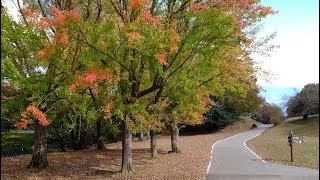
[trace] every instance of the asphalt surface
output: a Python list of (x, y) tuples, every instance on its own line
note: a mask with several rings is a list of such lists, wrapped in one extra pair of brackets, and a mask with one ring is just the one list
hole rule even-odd
[(212, 157), (208, 166), (206, 180), (253, 180), (257, 179), (270, 180), (308, 180), (319, 179), (319, 170), (282, 165), (279, 164), (267, 163), (246, 147), (245, 142), (259, 135), (264, 131), (273, 125), (262, 125), (257, 128), (219, 141), (214, 144), (211, 153)]

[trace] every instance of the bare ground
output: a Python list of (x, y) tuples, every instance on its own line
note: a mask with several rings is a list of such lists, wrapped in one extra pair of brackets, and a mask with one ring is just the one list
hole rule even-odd
[(106, 145), (107, 149), (102, 151), (97, 151), (93, 147), (87, 150), (64, 152), (54, 152), (48, 154), (49, 163), (49, 167), (41, 171), (37, 170), (28, 170), (26, 167), (31, 159), (31, 155), (25, 155), (1, 158), (1, 179), (92, 179), (157, 179), (161, 180), (170, 179), (205, 179), (206, 170), (209, 162), (212, 144), (217, 141), (233, 135), (250, 129), (251, 125), (256, 122), (249, 120), (241, 120), (215, 133), (195, 135), (186, 135), (180, 137), (180, 142), (182, 153), (176, 154), (167, 152), (171, 150), (170, 140), (170, 136), (158, 136), (157, 142), (157, 146), (159, 157), (155, 159), (150, 158), (149, 140), (145, 140), (140, 142), (135, 139), (133, 141), (133, 158), (134, 172), (126, 174), (120, 174), (121, 166), (121, 142)]

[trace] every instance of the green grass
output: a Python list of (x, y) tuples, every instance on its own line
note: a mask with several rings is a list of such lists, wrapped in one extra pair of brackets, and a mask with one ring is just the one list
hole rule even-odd
[(5, 132), (1, 132), (1, 156), (12, 156), (24, 154), (28, 154), (32, 153), (32, 149), (33, 141), (32, 136), (24, 134), (16, 133)]
[(240, 122), (245, 122), (254, 124), (259, 125), (263, 124), (250, 118), (245, 116), (239, 116), (238, 118)]
[[(306, 120), (299, 118), (292, 118), (285, 121), (281, 124), (277, 126), (271, 128), (259, 136), (247, 142), (248, 147), (254, 151), (263, 159), (269, 162), (271, 162), (289, 165), (302, 167), (306, 167), (310, 168), (319, 169), (319, 115), (314, 116), (310, 117)], [(302, 136), (304, 142), (300, 144), (294, 144), (293, 146), (294, 162), (291, 162), (290, 151), (290, 146), (288, 146), (288, 136), (290, 131), (293, 131), (293, 136)]]

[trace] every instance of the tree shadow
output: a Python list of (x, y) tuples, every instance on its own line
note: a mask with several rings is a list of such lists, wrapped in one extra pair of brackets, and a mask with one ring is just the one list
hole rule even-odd
[(204, 129), (199, 129), (187, 131), (182, 131), (180, 132), (180, 136), (187, 136), (202, 135), (208, 135), (214, 133), (220, 132), (225, 128), (213, 129), (206, 129), (202, 128)]
[(100, 170), (96, 170), (92, 172), (87, 173), (88, 176), (102, 176), (111, 175), (122, 172), (120, 171), (114, 171), (108, 170), (104, 170), (98, 169)]
[(304, 119), (300, 118), (302, 119), (292, 120), (287, 122), (288, 124), (297, 125), (305, 125), (306, 123), (314, 121), (317, 122), (319, 121), (319, 116), (317, 115), (315, 116), (309, 116), (308, 119)]

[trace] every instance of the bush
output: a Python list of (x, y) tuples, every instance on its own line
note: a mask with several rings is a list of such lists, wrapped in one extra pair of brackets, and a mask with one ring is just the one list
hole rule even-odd
[(251, 114), (251, 118), (255, 120), (264, 124), (274, 124), (275, 126), (280, 124), (281, 122), (285, 120), (285, 117), (282, 111), (281, 112), (281, 108), (275, 105), (271, 105), (267, 103), (264, 103), (260, 108), (260, 110)]
[(205, 113), (206, 120), (205, 118), (205, 126), (210, 129), (218, 129), (227, 125), (235, 121), (238, 115), (235, 110), (232, 109), (222, 105), (218, 105), (220, 106), (216, 106), (212, 107), (207, 113)]
[(28, 135), (19, 133), (1, 132), (1, 157), (6, 156), (13, 156), (25, 154), (31, 154), (32, 152), (33, 140), (32, 135)]
[(270, 123), (271, 123), (275, 126), (279, 125), (279, 124), (285, 120), (285, 117), (281, 110), (281, 108), (277, 106), (271, 106)]

